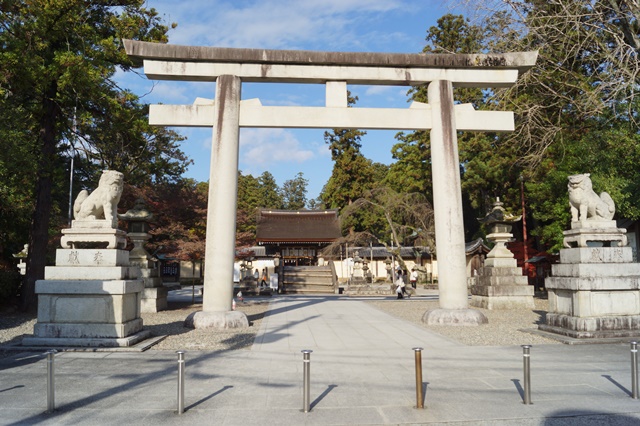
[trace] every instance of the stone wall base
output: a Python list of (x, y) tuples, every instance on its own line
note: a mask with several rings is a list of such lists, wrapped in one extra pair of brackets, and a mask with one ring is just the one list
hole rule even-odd
[[(523, 296), (488, 296), (472, 295), (470, 302), (470, 305), (474, 307), (492, 310), (495, 309), (518, 309), (520, 308), (533, 309), (535, 306), (533, 298), (533, 294), (529, 295)], [(531, 293), (533, 293), (533, 289), (531, 286)]]
[(130, 347), (152, 336), (150, 331), (141, 331), (132, 335), (121, 338), (81, 338), (29, 337), (22, 339), (22, 346), (64, 347)]
[(572, 316), (561, 314), (547, 313), (546, 323), (539, 326), (540, 330), (554, 333), (575, 338), (608, 338), (631, 337), (640, 336), (640, 315), (598, 317), (589, 317), (585, 318)]

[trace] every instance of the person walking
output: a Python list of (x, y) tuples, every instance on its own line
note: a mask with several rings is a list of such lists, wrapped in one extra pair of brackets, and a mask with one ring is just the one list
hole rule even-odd
[(402, 270), (400, 268), (397, 272), (396, 286), (397, 299), (403, 299), (405, 294), (406, 294), (405, 289), (405, 284), (403, 278)]
[(414, 265), (414, 267), (412, 269), (410, 276), (410, 283), (413, 288), (416, 289), (417, 287), (418, 272)]

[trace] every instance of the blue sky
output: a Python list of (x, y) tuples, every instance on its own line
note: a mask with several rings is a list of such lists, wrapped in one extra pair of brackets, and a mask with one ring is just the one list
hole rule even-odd
[[(441, 16), (449, 12), (462, 13), (441, 0), (180, 0), (148, 0), (146, 6), (155, 8), (166, 22), (179, 24), (169, 32), (169, 44), (248, 48), (417, 53), (424, 47), (426, 31)], [(331, 174), (333, 164), (321, 129), (241, 129), (239, 170), (257, 177), (266, 170), (272, 173), (280, 186), (301, 171), (309, 182), (307, 198), (316, 198)], [(192, 104), (196, 97), (213, 98), (215, 94), (215, 83), (191, 83), (148, 80), (143, 76), (132, 73), (120, 73), (117, 77), (118, 82), (140, 96), (145, 103)], [(319, 106), (324, 104), (324, 85), (301, 85), (245, 83), (242, 89), (242, 99), (260, 98), (263, 105), (286, 105)], [(186, 175), (199, 181), (208, 181), (211, 138), (211, 129), (175, 128), (187, 138), (180, 147), (194, 162)], [(358, 107), (407, 107), (407, 87), (349, 86), (349, 90), (359, 98)], [(395, 131), (369, 131), (362, 139), (362, 153), (373, 161), (390, 164)]]

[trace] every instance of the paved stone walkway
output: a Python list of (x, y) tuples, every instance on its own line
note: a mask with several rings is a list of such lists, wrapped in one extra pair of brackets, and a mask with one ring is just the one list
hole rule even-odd
[[(491, 425), (640, 425), (640, 401), (630, 398), (631, 381), (629, 345), (539, 345), (531, 349), (532, 405), (523, 405), (522, 349), (518, 346), (500, 347), (467, 347), (382, 312), (364, 302), (344, 297), (289, 297), (274, 297), (252, 349), (227, 352), (186, 352), (185, 413), (177, 416), (177, 357), (175, 353), (150, 350), (142, 353), (120, 352), (67, 352), (56, 355), (56, 412), (46, 413), (46, 359), (42, 354), (22, 353), (0, 362), (0, 424), (163, 425), (313, 425), (444, 424)], [(302, 413), (302, 349), (311, 349), (311, 413)], [(412, 347), (423, 347), (423, 381), (425, 409), (416, 409), (414, 354)]]

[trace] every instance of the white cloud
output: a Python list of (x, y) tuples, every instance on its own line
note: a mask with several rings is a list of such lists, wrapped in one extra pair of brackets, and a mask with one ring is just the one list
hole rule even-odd
[[(181, 1), (178, 8), (174, 1), (162, 0), (151, 1), (150, 5), (158, 10), (168, 22), (178, 22), (178, 27), (169, 33), (171, 43), (176, 44), (285, 49), (311, 48), (325, 50), (329, 49), (342, 50), (356, 47), (364, 49), (366, 44), (374, 43), (379, 35), (372, 37), (362, 34), (357, 35), (356, 26), (385, 13), (406, 8), (406, 0), (272, 0), (237, 2), (233, 0), (219, 0), (215, 1), (193, 0)], [(376, 27), (370, 27), (366, 33), (376, 35)]]
[(240, 136), (240, 162), (254, 166), (266, 165), (276, 163), (301, 163), (312, 159), (315, 155), (314, 151), (303, 148), (298, 140), (292, 132), (282, 129), (242, 129)]
[(365, 95), (373, 96), (376, 95), (384, 95), (388, 94), (395, 89), (394, 88), (393, 86), (368, 86), (365, 91)]

